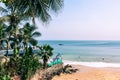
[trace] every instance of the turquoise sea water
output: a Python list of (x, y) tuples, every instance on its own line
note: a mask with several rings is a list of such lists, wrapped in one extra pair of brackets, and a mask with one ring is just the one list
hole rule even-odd
[(103, 62), (112, 63), (110, 62), (115, 63), (120, 63), (120, 41), (64, 41), (54, 40), (52, 41), (39, 41), (39, 45), (46, 44), (47, 44), (51, 45), (54, 49), (54, 54), (56, 55), (57, 53), (61, 53), (63, 60), (73, 61), (80, 62)]

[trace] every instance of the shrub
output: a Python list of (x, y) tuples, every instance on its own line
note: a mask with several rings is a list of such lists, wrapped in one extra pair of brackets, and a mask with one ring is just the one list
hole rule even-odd
[(12, 80), (10, 76), (8, 74), (8, 69), (6, 65), (7, 63), (6, 62), (3, 64), (2, 65), (0, 61), (0, 80)]
[(16, 68), (14, 69), (16, 69), (16, 73), (21, 76), (21, 78), (22, 80), (26, 80), (27, 78), (31, 78), (33, 74), (34, 75), (36, 71), (36, 70), (40, 68), (42, 66), (39, 62), (38, 58), (36, 58), (32, 52), (32, 48), (30, 47), (26, 49), (25, 53), (26, 54), (21, 57), (16, 59), (18, 61), (15, 61)]
[(6, 75), (2, 76), (0, 76), (0, 80), (12, 80), (10, 76)]
[(17, 57), (13, 56), (9, 58), (11, 59), (6, 63), (5, 63), (2, 65), (0, 65), (0, 80), (10, 80), (12, 79), (8, 76), (14, 77), (12, 76), (19, 75), (20, 76), (21, 80), (26, 80), (31, 78), (32, 76), (33, 75), (34, 75), (37, 69), (38, 69), (42, 66), (41, 62), (40, 64), (38, 58), (36, 58), (32, 52), (32, 48), (30, 47), (26, 49), (25, 54), (26, 55), (20, 56), (15, 56)]

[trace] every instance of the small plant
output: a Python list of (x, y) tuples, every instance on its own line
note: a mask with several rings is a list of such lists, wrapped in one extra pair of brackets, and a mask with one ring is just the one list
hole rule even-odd
[(63, 69), (63, 73), (71, 74), (77, 72), (78, 70), (79, 69), (75, 69), (70, 65), (68, 64), (64, 66)]

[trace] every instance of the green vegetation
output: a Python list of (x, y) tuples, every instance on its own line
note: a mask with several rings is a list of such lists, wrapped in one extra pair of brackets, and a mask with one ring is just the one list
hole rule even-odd
[(41, 68), (42, 66), (41, 62), (40, 64), (38, 58), (36, 58), (32, 52), (32, 48), (30, 47), (26, 49), (26, 51), (25, 55), (24, 55), (20, 57), (16, 57), (18, 58), (11, 56), (9, 61), (3, 64), (1, 64), (0, 69), (0, 75), (1, 77), (6, 75), (7, 76), (11, 76), (12, 77), (16, 75), (19, 75), (20, 76), (22, 80), (25, 80), (32, 77), (33, 74), (35, 74), (36, 70)]
[(53, 52), (53, 48), (51, 46), (47, 45), (43, 45), (43, 46), (40, 47), (39, 45), (38, 47), (40, 50), (40, 54), (38, 54), (42, 57), (43, 61), (43, 68), (45, 69), (47, 67), (47, 63), (51, 55), (52, 57), (53, 53), (52, 50)]
[(0, 76), (0, 80), (12, 80), (10, 76), (4, 75), (5, 76)]
[[(50, 11), (57, 13), (62, 8), (63, 4), (63, 0), (0, 0), (0, 2), (4, 4), (4, 8), (3, 5), (0, 5), (0, 11), (1, 15), (0, 20), (0, 50), (6, 50), (5, 58), (5, 62), (1, 61), (3, 60), (1, 58), (0, 65), (0, 80), (12, 80), (12, 78), (10, 77), (18, 76), (22, 79), (20, 80), (25, 80), (29, 79), (35, 74), (36, 70), (43, 68), (47, 68), (47, 63), (51, 55), (52, 57), (53, 53), (53, 49), (52, 47), (48, 45), (44, 45), (39, 47), (40, 51), (40, 54), (39, 54), (43, 61), (43, 64), (39, 62), (39, 59), (35, 55), (31, 46), (37, 46), (38, 42), (35, 38), (35, 37), (39, 37), (41, 35), (40, 32), (38, 32), (36, 31), (37, 27), (35, 22), (35, 18), (37, 18), (43, 22), (43, 23), (47, 23), (51, 20)], [(11, 56), (9, 56), (8, 52), (9, 50), (13, 50), (13, 55)], [(21, 49), (25, 50), (24, 51), (22, 56), (19, 54), (20, 50)], [(29, 22), (31, 22), (32, 21), (31, 25)]]

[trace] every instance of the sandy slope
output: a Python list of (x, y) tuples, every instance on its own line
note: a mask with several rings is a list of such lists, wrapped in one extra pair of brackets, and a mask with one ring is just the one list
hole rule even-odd
[(96, 68), (83, 66), (77, 65), (72, 65), (76, 68), (80, 70), (79, 71), (75, 73), (71, 74), (61, 74), (60, 76), (56, 76), (51, 80), (120, 80), (120, 68)]

